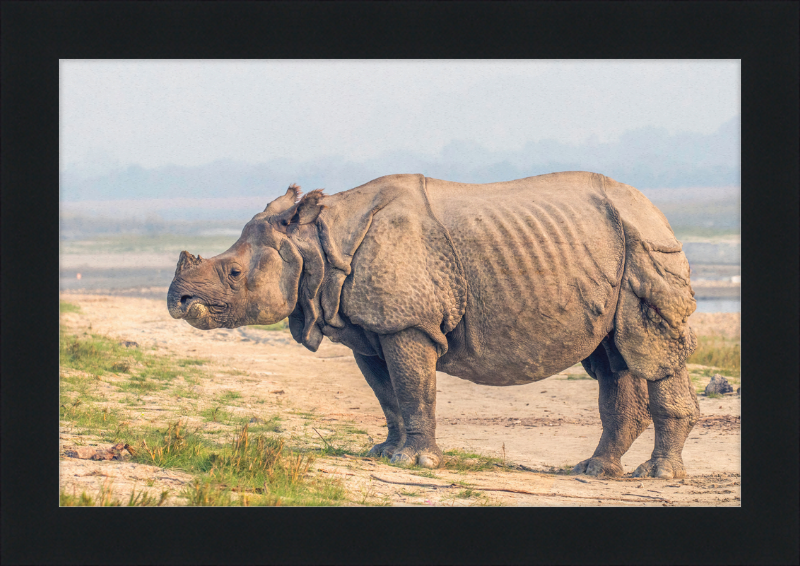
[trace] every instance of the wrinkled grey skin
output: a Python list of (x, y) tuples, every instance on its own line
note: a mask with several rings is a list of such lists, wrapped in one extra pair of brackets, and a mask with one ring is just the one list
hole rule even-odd
[(486, 385), (519, 385), (543, 379), (580, 362), (600, 385), (599, 404), (604, 433), (593, 455), (575, 466), (575, 473), (616, 476), (623, 474), (620, 458), (651, 421), (657, 434), (652, 457), (635, 470), (635, 476), (684, 477), (683, 445), (700, 412), (684, 363), (697, 344), (686, 320), (695, 308), (688, 263), (665, 217), (636, 189), (595, 173), (568, 172), (484, 185), (457, 184), (416, 175), (391, 175), (332, 196), (313, 191), (298, 201), (300, 190), (294, 186), (246, 225), (240, 238), (228, 251), (208, 260), (182, 253), (167, 300), (170, 314), (200, 329), (274, 323), (288, 316), (293, 337), (314, 352), (324, 336), (349, 347), (387, 417), (388, 438), (370, 453), (388, 456), (396, 463), (436, 468), (444, 458), (435, 440), (436, 370)]

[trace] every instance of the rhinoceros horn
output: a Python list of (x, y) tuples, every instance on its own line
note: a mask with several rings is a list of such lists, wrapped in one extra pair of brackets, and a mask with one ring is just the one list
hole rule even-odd
[(195, 257), (187, 251), (182, 251), (180, 255), (176, 270), (176, 275), (186, 270), (196, 266), (200, 264), (203, 260), (202, 256)]
[(300, 187), (295, 184), (291, 184), (288, 188), (286, 193), (268, 204), (264, 211), (269, 216), (280, 214), (294, 205), (302, 193)]

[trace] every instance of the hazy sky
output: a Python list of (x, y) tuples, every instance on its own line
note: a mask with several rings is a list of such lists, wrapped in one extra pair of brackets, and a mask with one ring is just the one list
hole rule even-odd
[(304, 161), (323, 156), (341, 156), (350, 161), (365, 161), (390, 151), (406, 150), (435, 155), (450, 141), (470, 141), (493, 151), (519, 151), (526, 142), (550, 139), (568, 143), (615, 140), (625, 131), (646, 126), (665, 128), (670, 132), (710, 133), (740, 112), (740, 65), (738, 61), (347, 61), (292, 60), (276, 61), (114, 61), (64, 60), (60, 67), (61, 168), (106, 169), (135, 164), (150, 168), (169, 164), (195, 166), (224, 158), (253, 164), (281, 158)]

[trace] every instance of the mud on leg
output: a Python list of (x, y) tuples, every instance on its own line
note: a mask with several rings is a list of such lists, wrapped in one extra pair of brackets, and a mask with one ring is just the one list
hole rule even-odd
[(390, 462), (405, 465), (419, 464), (424, 467), (437, 468), (443, 460), (443, 453), (435, 443), (436, 365), (438, 355), (435, 345), (426, 334), (414, 328), (410, 328), (397, 333), (380, 337), (381, 345), (399, 406), (405, 428), (406, 437), (404, 445), (398, 446)]
[(602, 436), (592, 457), (577, 464), (572, 471), (576, 474), (584, 473), (595, 476), (621, 476), (624, 472), (620, 459), (636, 439), (650, 424), (651, 418), (648, 406), (648, 393), (646, 380), (633, 376), (610, 338), (606, 338), (588, 359), (581, 361), (587, 372), (599, 382), (599, 408), (603, 429)]
[(674, 375), (655, 381), (647, 381), (651, 412), (655, 428), (655, 446), (650, 460), (640, 465), (634, 472), (635, 477), (648, 476), (668, 479), (685, 477), (685, 473), (682, 452), (686, 439), (699, 417), (700, 411), (696, 395), (692, 387), (688, 372), (684, 364)]
[(386, 363), (377, 356), (368, 356), (354, 352), (356, 362), (367, 382), (373, 390), (381, 406), (387, 421), (388, 435), (386, 441), (372, 447), (368, 455), (382, 457), (392, 457), (397, 447), (405, 444), (405, 429), (401, 413)]

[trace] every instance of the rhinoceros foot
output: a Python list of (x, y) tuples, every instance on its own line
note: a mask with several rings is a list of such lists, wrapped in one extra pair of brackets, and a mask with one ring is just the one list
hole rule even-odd
[(370, 457), (382, 457), (391, 458), (393, 455), (397, 446), (398, 442), (388, 440), (382, 443), (374, 445), (370, 450), (367, 456)]
[(426, 468), (438, 468), (443, 461), (443, 453), (435, 443), (421, 447), (416, 447), (407, 444), (392, 456), (390, 463), (406, 467), (416, 465)]
[(653, 477), (663, 479), (668, 479), (681, 478), (685, 477), (685, 469), (683, 463), (680, 459), (668, 458), (659, 457), (661, 458), (652, 458), (638, 467), (633, 473), (633, 477)]
[(584, 474), (592, 476), (619, 477), (625, 472), (619, 460), (614, 460), (602, 457), (592, 457), (577, 464), (572, 471), (573, 474)]

